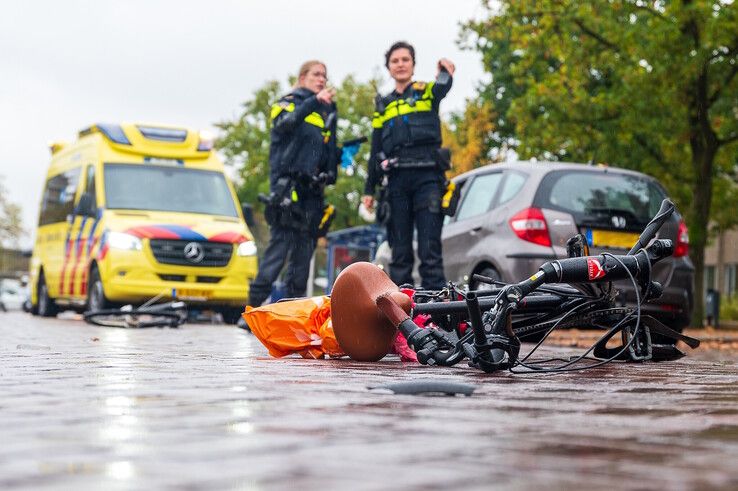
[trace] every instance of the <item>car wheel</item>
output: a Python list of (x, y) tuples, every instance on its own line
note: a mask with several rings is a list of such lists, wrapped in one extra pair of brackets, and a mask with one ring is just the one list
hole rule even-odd
[[(495, 285), (487, 283), (474, 280), (472, 274), (472, 278), (470, 279), (469, 286), (470, 290), (489, 290), (495, 288)], [(497, 281), (501, 281), (501, 276), (495, 268), (491, 267), (486, 267), (476, 273), (477, 274), (490, 278)]]
[(105, 296), (102, 282), (100, 278), (99, 271), (95, 268), (91, 271), (88, 291), (87, 308), (88, 311), (96, 311), (108, 309), (112, 306)]
[(38, 280), (37, 289), (37, 302), (36, 310), (38, 315), (44, 317), (55, 317), (58, 312), (58, 308), (54, 300), (49, 295), (47, 286), (43, 272)]

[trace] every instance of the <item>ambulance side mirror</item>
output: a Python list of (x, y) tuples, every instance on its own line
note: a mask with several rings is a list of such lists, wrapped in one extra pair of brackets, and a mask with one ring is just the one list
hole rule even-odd
[(75, 207), (74, 214), (83, 216), (94, 217), (97, 215), (97, 209), (94, 196), (91, 193), (85, 192), (80, 197), (79, 201)]
[(253, 208), (250, 203), (242, 203), (241, 208), (242, 206), (242, 212), (246, 223), (249, 228), (252, 229), (255, 227), (255, 221), (254, 217)]

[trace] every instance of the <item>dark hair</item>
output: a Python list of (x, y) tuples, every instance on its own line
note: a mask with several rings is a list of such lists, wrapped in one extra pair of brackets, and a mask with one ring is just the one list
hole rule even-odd
[(393, 52), (398, 49), (407, 49), (410, 53), (414, 65), (415, 63), (415, 50), (412, 45), (405, 41), (398, 41), (393, 44), (385, 54), (385, 67), (389, 69), (389, 63), (390, 57)]

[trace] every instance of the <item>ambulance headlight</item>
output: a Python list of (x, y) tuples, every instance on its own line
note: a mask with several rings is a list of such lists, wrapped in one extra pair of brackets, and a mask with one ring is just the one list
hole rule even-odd
[(130, 234), (119, 232), (109, 232), (107, 239), (108, 244), (111, 248), (125, 250), (142, 250), (142, 245), (141, 240), (137, 237)]
[(246, 241), (238, 244), (237, 254), (240, 256), (255, 256), (257, 253), (257, 249), (256, 245), (254, 241)]

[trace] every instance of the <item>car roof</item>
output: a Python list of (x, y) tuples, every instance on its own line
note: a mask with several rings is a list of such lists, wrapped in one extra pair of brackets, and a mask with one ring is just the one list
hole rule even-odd
[(542, 161), (512, 161), (485, 165), (455, 176), (455, 179), (464, 179), (493, 170), (521, 170), (533, 175), (542, 176), (552, 171), (563, 170), (588, 171), (606, 173), (610, 171), (614, 171), (620, 174), (627, 174), (644, 178), (653, 179), (653, 178), (643, 173), (604, 164), (594, 164)]

